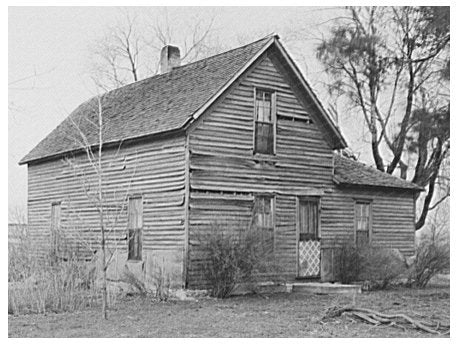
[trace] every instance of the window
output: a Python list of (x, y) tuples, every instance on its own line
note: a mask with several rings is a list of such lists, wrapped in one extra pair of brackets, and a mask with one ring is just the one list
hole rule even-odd
[(276, 113), (276, 94), (272, 92), (256, 89), (255, 92), (255, 114), (254, 137), (254, 153), (269, 154), (274, 154), (275, 147)]
[(55, 202), (51, 204), (51, 218), (50, 222), (51, 232), (51, 250), (52, 254), (56, 255), (59, 247), (59, 237), (60, 227), (61, 207), (61, 203), (59, 202)]
[(141, 196), (129, 197), (128, 210), (128, 260), (142, 260), (142, 238), (143, 216), (143, 201)]
[(355, 241), (358, 246), (362, 245), (363, 246), (369, 244), (371, 239), (372, 219), (372, 209), (370, 201), (355, 201)]
[(298, 219), (299, 223), (299, 240), (302, 241), (314, 240), (318, 239), (318, 203), (318, 199), (300, 198), (299, 201)]
[(262, 235), (262, 239), (265, 240), (269, 248), (273, 249), (274, 233), (274, 219), (273, 208), (274, 210), (273, 201), (273, 197), (269, 195), (259, 195), (255, 197), (254, 212), (254, 223), (257, 229), (261, 231)]

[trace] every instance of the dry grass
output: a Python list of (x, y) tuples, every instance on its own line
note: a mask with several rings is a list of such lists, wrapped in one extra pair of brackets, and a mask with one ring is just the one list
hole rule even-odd
[[(100, 288), (97, 280), (95, 263), (78, 260), (78, 256), (68, 253), (66, 257), (71, 257), (64, 260), (51, 256), (38, 258), (37, 254), (34, 252), (32, 243), (29, 239), (25, 231), (19, 238), (18, 243), (14, 245), (9, 245), (8, 256), (8, 314), (16, 315), (34, 313), (65, 312), (71, 312), (100, 304)], [(112, 292), (109, 299), (113, 303), (116, 299), (116, 295)]]
[[(9, 337), (16, 337), (432, 337), (433, 335), (415, 330), (371, 325), (344, 316), (324, 322), (322, 318), (327, 308), (334, 305), (347, 305), (353, 301), (351, 296), (294, 294), (271, 294), (266, 298), (254, 295), (224, 299), (201, 299), (197, 301), (180, 301), (158, 302), (150, 298), (136, 297), (123, 300), (110, 310), (108, 321), (103, 321), (97, 309), (65, 314), (9, 316)], [(419, 319), (449, 323), (449, 288), (442, 286), (423, 289), (393, 289), (360, 294), (356, 300), (356, 306), (368, 308), (388, 313), (405, 313)]]

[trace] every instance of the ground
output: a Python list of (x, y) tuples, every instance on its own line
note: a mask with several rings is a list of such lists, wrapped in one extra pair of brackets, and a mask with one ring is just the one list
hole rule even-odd
[[(218, 300), (207, 298), (196, 301), (179, 301), (159, 302), (143, 297), (130, 297), (118, 302), (115, 308), (110, 310), (108, 320), (101, 319), (100, 309), (93, 309), (67, 314), (9, 316), (9, 337), (425, 337), (434, 336), (417, 330), (365, 324), (348, 316), (322, 321), (326, 308), (335, 305), (347, 305), (353, 301), (351, 296), (335, 295), (311, 295), (294, 293), (290, 294), (255, 295), (234, 297), (224, 300)], [(449, 302), (450, 291), (448, 286), (433, 286), (422, 290), (401, 288), (383, 291), (365, 292), (357, 296), (355, 305), (389, 313), (404, 313), (416, 318), (449, 324), (450, 307)]]

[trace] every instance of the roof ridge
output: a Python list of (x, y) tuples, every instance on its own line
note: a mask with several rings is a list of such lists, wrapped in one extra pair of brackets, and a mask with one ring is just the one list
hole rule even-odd
[(201, 62), (224, 54), (232, 52), (239, 49), (245, 48), (251, 45), (253, 45), (269, 38), (273, 38), (274, 37), (278, 38), (278, 34), (270, 34), (262, 38), (247, 44), (233, 48), (211, 56), (209, 56), (205, 58), (182, 65), (175, 67), (169, 72), (163, 74), (167, 74), (173, 71)]

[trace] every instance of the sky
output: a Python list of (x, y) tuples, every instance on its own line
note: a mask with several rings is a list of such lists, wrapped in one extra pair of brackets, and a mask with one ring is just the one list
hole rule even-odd
[[(27, 166), (18, 166), (18, 161), (59, 124), (78, 105), (92, 96), (90, 65), (92, 53), (90, 48), (122, 15), (123, 9), (116, 7), (9, 7), (8, 22), (8, 197), (9, 211), (19, 208), (26, 209), (27, 195)], [(181, 23), (195, 15), (215, 17), (214, 30), (219, 39), (229, 47), (237, 47), (239, 36), (250, 36), (254, 40), (262, 37), (267, 33), (276, 32), (288, 50), (296, 60), (308, 80), (317, 91), (319, 98), (325, 98), (322, 82), (325, 75), (322, 67), (315, 57), (315, 46), (322, 34), (326, 32), (330, 19), (338, 15), (340, 10), (335, 8), (289, 7), (256, 7), (194, 8), (176, 7), (166, 9), (179, 30)], [(352, 147), (356, 152), (362, 147), (355, 138), (360, 136), (352, 130), (345, 130), (352, 125), (341, 123), (343, 132)], [(128, 8), (130, 14), (144, 15), (148, 11), (159, 12), (164, 10), (157, 8), (137, 8)]]

